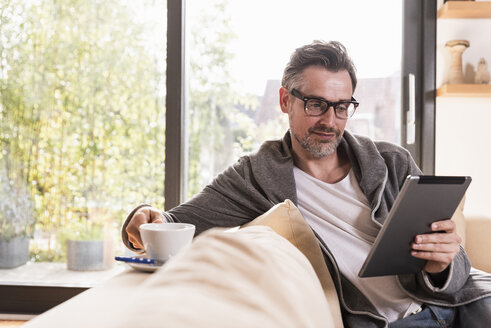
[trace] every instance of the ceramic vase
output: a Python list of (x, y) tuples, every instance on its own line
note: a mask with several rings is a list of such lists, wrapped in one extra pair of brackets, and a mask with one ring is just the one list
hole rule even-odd
[(451, 57), (450, 66), (449, 79), (448, 84), (459, 84), (464, 83), (464, 78), (462, 66), (462, 55), (465, 50), (469, 47), (470, 43), (465, 40), (455, 40), (451, 41), (448, 41), (445, 46), (449, 49)]
[(112, 248), (109, 242), (102, 240), (87, 241), (75, 240), (67, 240), (67, 269), (75, 271), (96, 271), (109, 269), (112, 265), (112, 260), (111, 256), (112, 252)]

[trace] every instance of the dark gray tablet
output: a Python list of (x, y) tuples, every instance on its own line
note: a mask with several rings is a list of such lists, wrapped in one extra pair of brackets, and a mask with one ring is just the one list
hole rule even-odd
[(451, 218), (464, 195), (471, 181), (471, 177), (441, 176), (408, 176), (389, 213), (387, 219), (377, 237), (372, 248), (359, 273), (359, 277), (367, 277), (414, 273), (421, 271), (425, 264), (425, 260), (414, 258), (411, 254), (411, 245), (416, 235), (431, 232), (430, 223), (441, 220)]

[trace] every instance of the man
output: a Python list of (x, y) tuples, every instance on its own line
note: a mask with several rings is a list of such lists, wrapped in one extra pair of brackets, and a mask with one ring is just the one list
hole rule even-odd
[(215, 226), (239, 226), (255, 218), (277, 203), (290, 199), (295, 203), (324, 246), (326, 262), (339, 292), (344, 324), (351, 327), (403, 327), (441, 327), (441, 323), (478, 327), (487, 325), (491, 319), (491, 279), (482, 273), (470, 273), (470, 263), (459, 244), (461, 240), (455, 231), (455, 225), (450, 219), (432, 223), (434, 233), (414, 237), (412, 256), (428, 261), (420, 274), (369, 278), (358, 278), (357, 274), (407, 175), (421, 174), (408, 152), (401, 147), (385, 142), (374, 142), (365, 137), (355, 136), (345, 130), (347, 120), (354, 112), (358, 104), (352, 96), (357, 82), (354, 65), (341, 44), (337, 42), (324, 43), (318, 41), (295, 50), (285, 70), (279, 94), (281, 110), (289, 116), (290, 128), (282, 140), (265, 142), (256, 154), (243, 157), (234, 165), (221, 174), (199, 194), (190, 201), (164, 213), (144, 204), (134, 209), (123, 226), (123, 239), (128, 247), (135, 250), (143, 249), (138, 229), (140, 224), (165, 220), (190, 222), (196, 225), (198, 233)]

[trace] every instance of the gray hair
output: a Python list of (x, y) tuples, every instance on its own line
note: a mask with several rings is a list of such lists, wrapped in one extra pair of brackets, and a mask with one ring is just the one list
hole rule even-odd
[(333, 72), (337, 72), (346, 69), (350, 76), (352, 83), (352, 91), (354, 92), (357, 84), (356, 69), (351, 59), (348, 55), (346, 48), (340, 42), (334, 41), (327, 42), (315, 40), (313, 43), (297, 48), (291, 56), (290, 60), (284, 70), (282, 81), (282, 86), (289, 90), (295, 88), (299, 88), (302, 83), (302, 77), (301, 75), (305, 68), (312, 66), (319, 66)]

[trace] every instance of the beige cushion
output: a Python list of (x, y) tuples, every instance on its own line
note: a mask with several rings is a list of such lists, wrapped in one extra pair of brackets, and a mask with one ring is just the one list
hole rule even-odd
[(466, 230), (467, 236), (465, 249), (473, 267), (491, 273), (491, 218), (487, 217), (466, 217)]
[(256, 226), (229, 232), (219, 229), (213, 229), (198, 236), (189, 247), (153, 274), (130, 272), (81, 294), (27, 323), (26, 327), (185, 327), (209, 328), (290, 327), (335, 327), (320, 283), (309, 261), (297, 248), (266, 226)]
[(253, 225), (265, 225), (270, 227), (277, 233), (288, 240), (302, 252), (307, 258), (313, 267), (320, 281), (330, 308), (336, 327), (343, 327), (341, 312), (337, 294), (333, 281), (324, 260), (319, 244), (311, 228), (306, 222), (297, 207), (290, 200), (286, 200), (274, 206), (270, 210), (244, 226), (245, 227)]
[(465, 197), (464, 197), (459, 205), (452, 218), (456, 225), (457, 232), (462, 239), (462, 245), (465, 249), (472, 266), (478, 269), (491, 273), (491, 258), (489, 254), (491, 251), (491, 227), (491, 218), (487, 217), (464, 217), (463, 210), (464, 209)]

